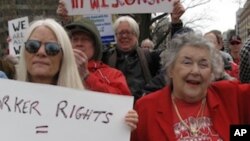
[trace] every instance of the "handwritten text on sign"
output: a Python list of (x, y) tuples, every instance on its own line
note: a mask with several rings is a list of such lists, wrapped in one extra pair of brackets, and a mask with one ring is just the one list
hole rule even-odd
[(66, 7), (69, 13), (67, 14), (72, 15), (93, 14), (105, 14), (109, 13), (113, 14), (122, 13), (144, 13), (165, 12), (171, 12), (173, 7), (173, 0), (64, 0), (66, 5)]
[(111, 14), (98, 14), (94, 15), (85, 15), (83, 16), (93, 21), (98, 29), (99, 32), (101, 36), (102, 43), (105, 44), (109, 44), (113, 42), (115, 42), (115, 35), (114, 31), (112, 27), (112, 18)]
[(74, 139), (74, 141), (80, 141), (84, 140), (95, 141), (105, 140), (112, 141), (129, 141), (130, 135), (129, 127), (124, 123), (124, 118), (129, 109), (132, 109), (133, 102), (133, 98), (128, 96), (120, 96), (89, 91), (81, 91), (57, 86), (36, 84), (21, 82), (10, 80), (0, 79), (1, 90), (0, 91), (0, 124), (2, 128), (0, 128), (1, 137), (3, 140), (14, 141), (20, 140), (31, 141), (57, 140), (64, 141), (68, 141)]
[(29, 26), (28, 17), (22, 17), (24, 18), (13, 19), (15, 20), (8, 21), (8, 25), (9, 35), (11, 39), (11, 42), (9, 44), (9, 51), (11, 55), (18, 56), (20, 53), (21, 46), (24, 44), (24, 40), (25, 34), (26, 31)]

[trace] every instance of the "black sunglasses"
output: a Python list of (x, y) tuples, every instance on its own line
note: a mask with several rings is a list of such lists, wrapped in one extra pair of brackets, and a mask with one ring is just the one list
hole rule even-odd
[[(45, 46), (45, 50), (46, 54), (50, 56), (54, 56), (58, 54), (61, 50), (61, 48), (59, 44), (55, 42), (46, 42), (44, 44)], [(27, 40), (25, 43), (25, 47), (26, 51), (32, 54), (33, 54), (37, 53), (39, 49), (41, 46), (42, 42), (37, 40)]]

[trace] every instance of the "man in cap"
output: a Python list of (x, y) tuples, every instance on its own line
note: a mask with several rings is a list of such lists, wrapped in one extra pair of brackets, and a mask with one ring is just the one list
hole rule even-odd
[[(112, 68), (105, 64), (101, 62), (102, 54), (102, 47), (101, 38), (99, 32), (97, 28), (93, 22), (85, 18), (81, 18), (71, 23), (66, 25), (65, 27), (69, 34), (73, 48), (80, 75), (84, 79), (83, 82), (86, 88), (95, 91), (104, 92), (112, 94), (125, 95), (131, 95), (131, 93), (126, 82), (125, 77), (122, 72), (116, 69)], [(130, 127), (132, 132), (137, 126), (138, 120), (138, 115), (136, 111), (132, 109), (133, 110), (129, 110), (125, 116), (125, 120), (126, 124)]]
[(101, 61), (102, 55), (102, 47), (101, 38), (98, 30), (94, 23), (86, 18), (81, 18), (71, 23), (66, 25), (65, 27), (69, 34), (73, 48), (80, 75), (84, 81), (85, 88), (96, 91), (116, 94), (127, 95), (132, 95), (128, 87), (125, 77), (122, 72), (116, 69), (112, 68), (105, 64)]

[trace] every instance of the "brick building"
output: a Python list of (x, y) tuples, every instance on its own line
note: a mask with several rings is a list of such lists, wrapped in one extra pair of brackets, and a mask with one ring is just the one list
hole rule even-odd
[(247, 0), (243, 7), (244, 8), (240, 8), (237, 13), (237, 20), (236, 31), (242, 39), (244, 42), (249, 36), (250, 38), (250, 0)]

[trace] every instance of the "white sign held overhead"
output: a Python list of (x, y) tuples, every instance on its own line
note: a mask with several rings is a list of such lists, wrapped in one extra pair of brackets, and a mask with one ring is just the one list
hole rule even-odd
[(21, 48), (21, 47), (24, 43), (24, 39), (26, 30), (28, 29), (29, 25), (28, 17), (22, 17), (24, 18), (20, 18), (8, 21), (8, 26), (9, 36), (11, 40), (9, 43), (9, 54), (16, 56), (19, 56)]
[(26, 141), (69, 141), (73, 139), (75, 141), (81, 141), (85, 140), (90, 141), (98, 141), (102, 140), (109, 141), (129, 141), (130, 137), (130, 129), (124, 120), (126, 114), (133, 106), (133, 96), (123, 96), (107, 94), (84, 90), (77, 90), (58, 86), (38, 84), (16, 81), (12, 80), (0, 79), (0, 83), (1, 87), (0, 92), (0, 126), (1, 140), (10, 141), (15, 141), (19, 140)]
[(103, 44), (109, 44), (115, 42), (115, 34), (112, 27), (112, 15), (110, 14), (97, 14), (93, 15), (85, 15), (83, 16), (88, 18), (95, 23), (96, 27), (97, 27), (100, 34), (101, 38)]
[(69, 15), (73, 15), (92, 14), (110, 14), (129, 13), (145, 13), (166, 12), (171, 12), (173, 8), (173, 0), (64, 0), (66, 5), (67, 10)]

